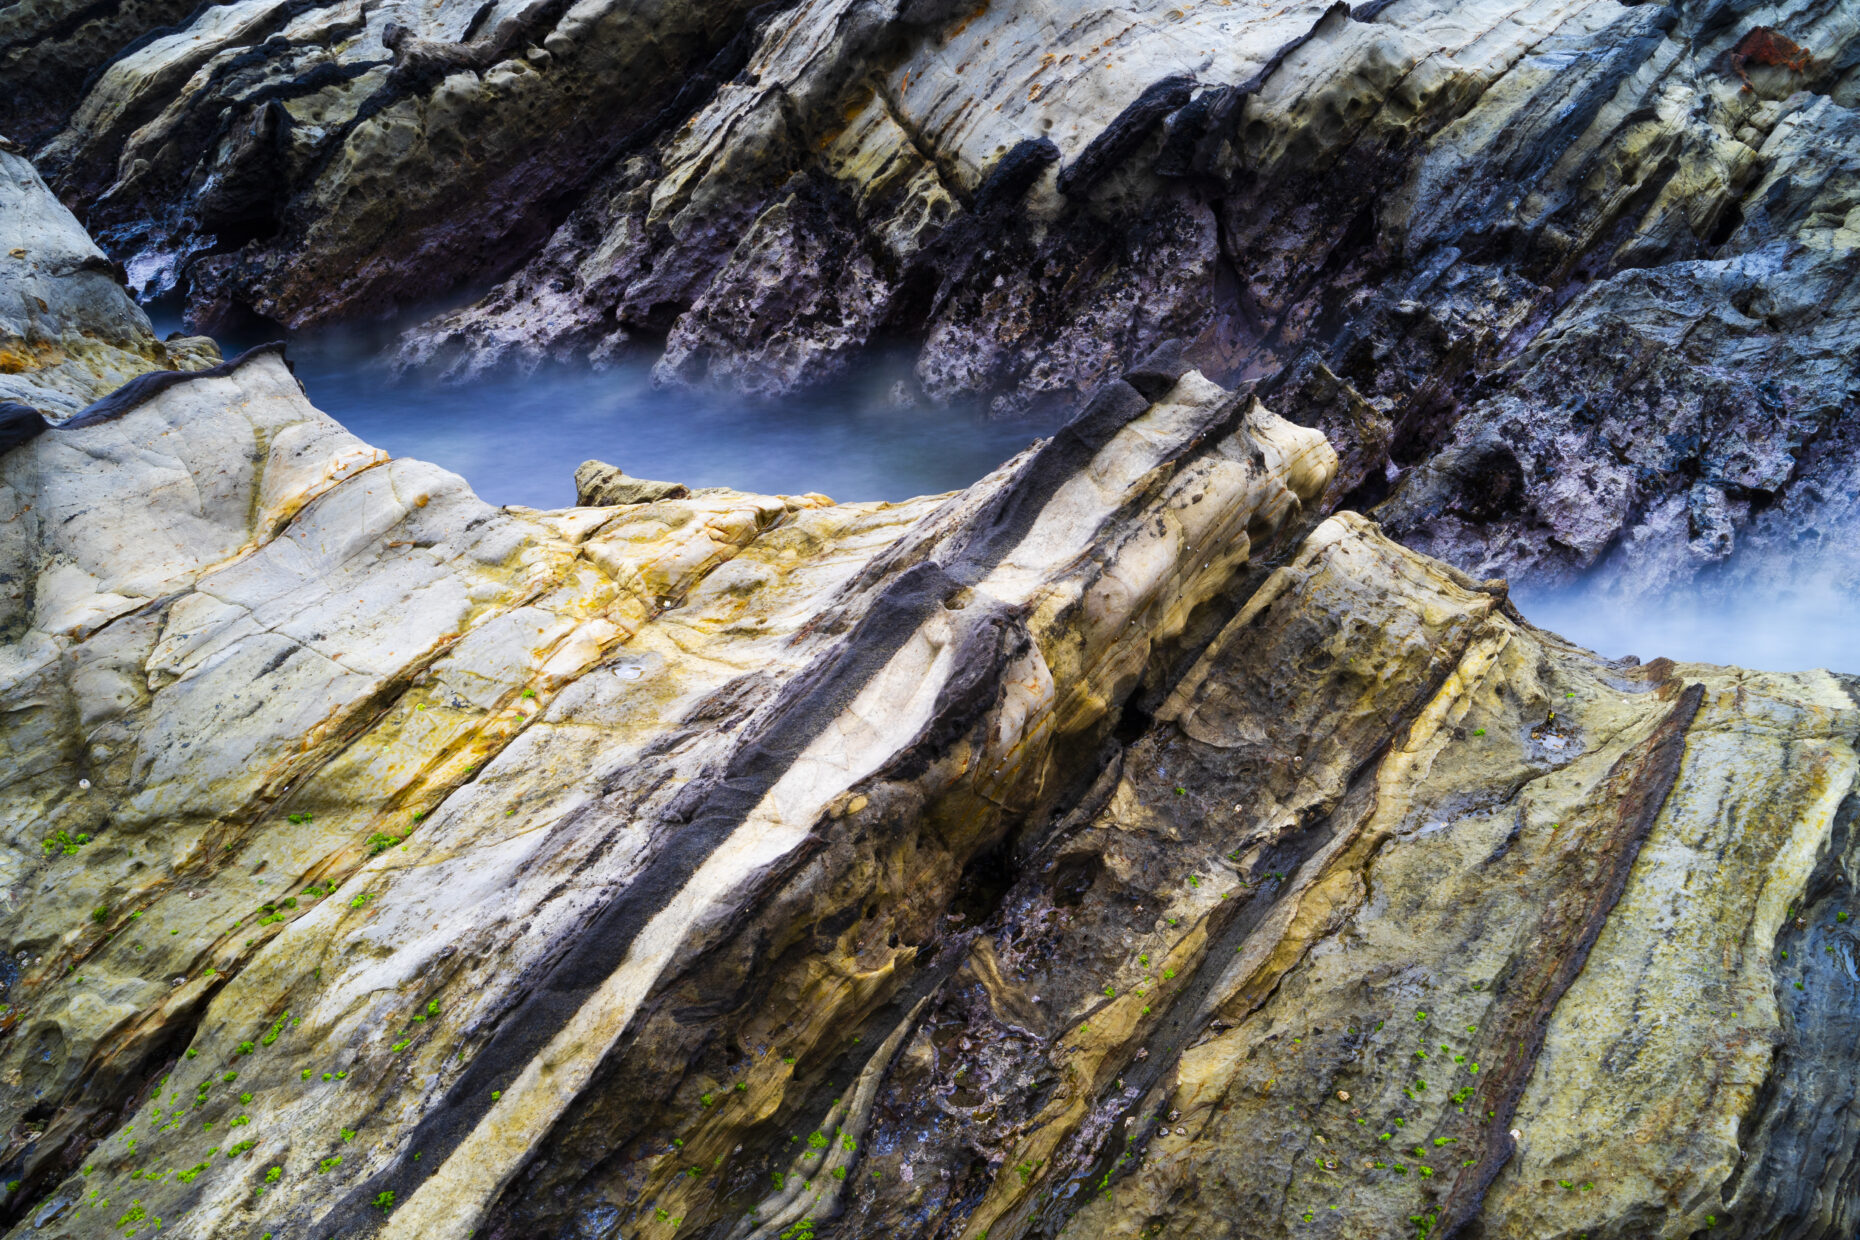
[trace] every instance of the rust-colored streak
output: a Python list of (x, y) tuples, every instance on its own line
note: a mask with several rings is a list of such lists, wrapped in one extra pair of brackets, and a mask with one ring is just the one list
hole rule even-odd
[(1811, 59), (1809, 51), (1772, 28), (1758, 25), (1746, 33), (1731, 51), (1729, 59), (1731, 69), (1742, 82), (1745, 91), (1753, 88), (1744, 66), (1752, 64), (1762, 66), (1786, 68), (1798, 73), (1806, 73)]
[(1513, 972), (1519, 990), (1486, 1024), (1493, 1044), (1503, 1055), (1483, 1081), (1478, 1109), (1495, 1113), (1485, 1124), (1478, 1161), (1458, 1174), (1439, 1203), (1438, 1225), (1443, 1240), (1454, 1240), (1479, 1213), (1489, 1187), (1513, 1154), (1510, 1126), (1541, 1050), (1551, 1014), (1583, 968), (1596, 939), (1620, 897), (1643, 844), (1675, 784), (1683, 758), (1687, 732), (1704, 698), (1704, 685), (1692, 684), (1681, 692), (1673, 708), (1647, 739), (1616, 761), (1599, 791), (1604, 803), (1616, 810), (1552, 880), (1556, 889)]

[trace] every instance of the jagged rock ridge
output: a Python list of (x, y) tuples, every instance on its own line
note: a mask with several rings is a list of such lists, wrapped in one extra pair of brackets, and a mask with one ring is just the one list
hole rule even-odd
[[(515, 2), (430, 8), (252, 0), (182, 15), (158, 5), (25, 0), (0, 12), (0, 59), (60, 71), (60, 89), (21, 88), (0, 123), (32, 138), (42, 168), (143, 289), (181, 288), (202, 327), (254, 313), (291, 327), (402, 310), (499, 281), (486, 296), (409, 332), (400, 360), (461, 379), (493, 369), (650, 355), (662, 380), (782, 393), (833, 377), (875, 345), (909, 340), (929, 396), (1071, 406), (1170, 337), (1216, 382), (1253, 382), (1284, 417), (1325, 430), (1344, 461), (1327, 507), (1372, 508), (1403, 541), (1474, 572), (1548, 586), (1599, 573), (1627, 596), (1695, 583), (1735, 596), (1807, 571), (1860, 585), (1847, 514), (1855, 495), (1851, 132), (1860, 44), (1850, 12), (1821, 0), (1772, 6), (1403, 0), (1359, 5), (962, 5), (893, 0), (801, 0), (784, 6)], [(1735, 70), (1732, 51), (1759, 27), (1801, 44), (1806, 56)]]
[[(1285, 1235), (1837, 1235), (1849, 1220), (1853, 1077), (1855, 681), (1601, 660), (1525, 623), (1505, 591), (1399, 546), (1353, 513), (1315, 520), (1340, 464), (1328, 443), (1165, 353), (1100, 388), (1078, 420), (963, 493), (881, 505), (717, 491), (556, 512), (490, 508), (444, 470), (376, 452), (316, 410), (270, 348), (201, 373), (151, 372), (0, 455), (4, 886), (0, 1075), (12, 1235), (647, 1237)], [(77, 337), (119, 307), (72, 295), (45, 330)], [(81, 373), (47, 361), (15, 375), (28, 402)]]

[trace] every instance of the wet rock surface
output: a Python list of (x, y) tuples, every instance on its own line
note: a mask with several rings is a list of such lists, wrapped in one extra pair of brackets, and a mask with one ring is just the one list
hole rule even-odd
[[(248, 0), (167, 15), (158, 5), (123, 5), (102, 16), (53, 2), (11, 5), (0, 29), (0, 56), (41, 68), (55, 63), (85, 82), (80, 101), (45, 121), (54, 101), (22, 84), (0, 126), (33, 135), (37, 164), (147, 294), (182, 285), (194, 324), (215, 330), (255, 315), (288, 327), (383, 313), (445, 295), (465, 280), (501, 276), (540, 242), (588, 179), (679, 99), (685, 108), (741, 65), (749, 4), (510, 3), (364, 6), (349, 0)], [(66, 45), (74, 26), (88, 35), (81, 50)], [(93, 40), (126, 36), (101, 57)]]
[[(1774, 586), (1778, 547), (1838, 587), (1853, 580), (1854, 18), (1839, 5), (1188, 4), (1115, 9), (805, 0), (786, 6), (224, 4), (191, 11), (24, 0), (0, 10), (1, 123), (34, 150), (0, 149), (0, 1173), (8, 1234), (798, 1240), (834, 1236), (1837, 1237), (1853, 1224), (1855, 680), (1601, 659), (1529, 624), (1505, 582), (1606, 578), (1621, 592)], [(184, 294), (195, 322), (326, 323), (502, 281), (402, 338), (401, 360), (455, 376), (650, 350), (663, 380), (775, 394), (830, 378), (880, 342), (911, 341), (921, 395), (1076, 409), (1065, 429), (961, 493), (868, 505), (653, 482), (589, 461), (574, 509), (493, 508), (443, 469), (379, 452), (315, 409), (275, 347), (221, 361), (210, 340), (156, 340), (122, 281)], [(1811, 54), (1729, 61), (1759, 18)]]
[(0, 402), (14, 409), (22, 426), (35, 414), (42, 420), (63, 421), (140, 374), (157, 370), (198, 370), (221, 360), (212, 342), (203, 338), (181, 338), (164, 343), (156, 339), (146, 316), (123, 288), (119, 271), (50, 192), (33, 167), (12, 145), (0, 138)]
[[(485, 506), (452, 474), (360, 443), (309, 403), (273, 348), (204, 371), (150, 371), (0, 457), (5, 852), (0, 1062), (10, 1234), (501, 1236), (1461, 1235), (1824, 1235), (1844, 1217), (1857, 1133), (1840, 1119), (1852, 1070), (1853, 681), (1602, 660), (1524, 622), (1505, 589), (1399, 546), (1357, 514), (1318, 518), (1341, 465), (1328, 443), (1162, 351), (1097, 392), (1077, 420), (965, 492), (884, 505), (708, 490), (550, 512)], [(639, 482), (592, 461), (588, 483)]]

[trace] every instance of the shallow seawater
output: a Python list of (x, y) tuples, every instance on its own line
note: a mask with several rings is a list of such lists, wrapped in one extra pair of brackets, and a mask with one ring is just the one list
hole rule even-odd
[[(637, 477), (776, 494), (822, 493), (840, 501), (897, 500), (966, 487), (1031, 443), (1058, 430), (1058, 416), (997, 419), (980, 404), (940, 406), (898, 395), (915, 391), (908, 355), (880, 356), (834, 384), (784, 401), (758, 401), (723, 392), (654, 388), (646, 360), (602, 370), (561, 368), (458, 385), (394, 378), (374, 359), (379, 343), (327, 335), (292, 341), (286, 352), (312, 402), (366, 441), (398, 456), (426, 459), (459, 474), (488, 502), (556, 509), (575, 503), (574, 469), (587, 458), (604, 460)], [(1757, 540), (1719, 580), (1663, 593), (1635, 590), (1619, 565), (1600, 565), (1587, 582), (1558, 590), (1514, 588), (1513, 600), (1530, 622), (1608, 657), (1668, 658), (1786, 672), (1822, 668), (1860, 673), (1860, 611), (1840, 582), (1860, 575), (1860, 556), (1841, 554), (1836, 565), (1796, 557), (1776, 540)], [(163, 333), (180, 325), (150, 306)], [(223, 340), (227, 355), (259, 341)]]
[(588, 458), (606, 461), (637, 477), (769, 493), (821, 492), (837, 500), (895, 500), (967, 487), (1025, 446), (1057, 429), (1051, 421), (991, 419), (980, 406), (899, 405), (890, 394), (899, 377), (881, 365), (829, 387), (779, 402), (752, 401), (725, 393), (653, 388), (645, 364), (599, 371), (562, 370), (451, 387), (409, 381), (392, 387), (374, 367), (342, 366), (310, 354), (298, 362), (296, 372), (312, 402), (366, 441), (392, 454), (429, 460), (463, 476), (487, 502), (553, 508), (575, 503), (574, 469)]
[[(312, 402), (360, 438), (392, 454), (428, 460), (463, 476), (480, 497), (492, 503), (557, 508), (575, 503), (574, 470), (586, 459), (602, 459), (636, 477), (775, 494), (821, 493), (839, 501), (895, 500), (965, 488), (1028, 445), (1058, 430), (1058, 417), (993, 418), (980, 403), (940, 405), (899, 393), (915, 393), (908, 355), (879, 356), (839, 381), (783, 401), (750, 400), (727, 392), (654, 388), (646, 360), (602, 370), (563, 367), (449, 386), (411, 377), (398, 381), (374, 359), (373, 342), (332, 335), (291, 340), (286, 354)], [(161, 333), (180, 327), (156, 307), (149, 308)], [(227, 356), (260, 340), (221, 340)]]
[(1656, 597), (1621, 598), (1597, 585), (1552, 591), (1513, 590), (1513, 602), (1530, 622), (1613, 659), (1633, 655), (1647, 661), (1660, 657), (1786, 673), (1819, 668), (1860, 673), (1860, 615), (1851, 596), (1821, 582), (1807, 569), (1790, 585), (1744, 593), (1713, 590), (1673, 592)]

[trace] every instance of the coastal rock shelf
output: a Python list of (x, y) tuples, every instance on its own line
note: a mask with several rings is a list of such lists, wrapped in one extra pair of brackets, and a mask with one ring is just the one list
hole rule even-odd
[(1069, 409), (1170, 337), (1216, 382), (1249, 383), (1286, 419), (1325, 430), (1343, 461), (1327, 506), (1374, 510), (1401, 540), (1471, 572), (1546, 587), (1595, 572), (1628, 599), (1694, 584), (1730, 595), (1782, 586), (1799, 558), (1845, 591), (1860, 587), (1853, 393), (1860, 388), (1852, 260), (1860, 27), (1849, 5), (1805, 0), (1757, 9), (1709, 0), (1380, 0), (1355, 5), (1149, 0), (1119, 6), (859, 0), (359, 4), (356, 0), (246, 0), (188, 10), (172, 1), (19, 0), (0, 11), (0, 120), (145, 296), (173, 291), (202, 331), (266, 320), (292, 329), (471, 301), (405, 331), (399, 364), (457, 380), (559, 360), (655, 359), (659, 380), (779, 395), (832, 380), (879, 346), (912, 348), (922, 396)]
[[(147, 368), (123, 387), (28, 350), (12, 389), (41, 408), (59, 391), (93, 399), (0, 455), (0, 823), (4, 1219), (12, 1236), (445, 1237), (1170, 1236), (1752, 1236), (1833, 1234), (1849, 1220), (1855, 1035), (1855, 680), (1600, 659), (1526, 623), (1505, 589), (1397, 545), (1357, 514), (1320, 515), (1341, 463), (1329, 443), (1163, 351), (1098, 388), (1078, 419), (965, 491), (889, 504), (666, 487), (590, 463), (583, 489), (637, 502), (547, 512), (486, 506), (453, 474), (371, 449), (311, 405), (273, 347), (203, 370)], [(42, 334), (75, 339), (123, 306), (80, 295), (47, 300)]]
[[(1510, 585), (1601, 581), (1623, 596), (1704, 587), (1770, 598), (1808, 572), (1836, 596), (1860, 587), (1858, 16), (1840, 2), (1376, 0), (1372, 3), (496, 0), (416, 6), (337, 0), (18, 0), (0, 7), (0, 647), (0, 1228), (7, 1236), (225, 1240), (1021, 1240), (1086, 1237), (1599, 1240), (1852, 1236), (1858, 1221), (1860, 679), (1600, 657), (1528, 622)], [(175, 296), (201, 330), (422, 316), (393, 335), (399, 366), (452, 380), (644, 356), (661, 384), (803, 394), (886, 347), (915, 359), (886, 408), (933, 421), (953, 399), (1066, 414), (1062, 429), (954, 493), (867, 504), (656, 481), (588, 460), (563, 510), (489, 505), (446, 469), (374, 448), (316, 407), (275, 343), (224, 360), (211, 338), (157, 334), (131, 294)]]

